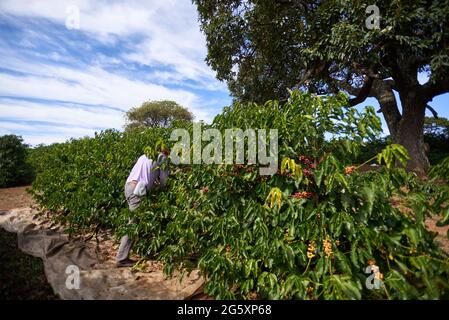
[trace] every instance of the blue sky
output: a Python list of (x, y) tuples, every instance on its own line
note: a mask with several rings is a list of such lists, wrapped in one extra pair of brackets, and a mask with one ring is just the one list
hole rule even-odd
[[(190, 0), (95, 1), (81, 0), (56, 0), (52, 1), (22, 0), (0, 0), (0, 134), (19, 134), (30, 144), (61, 142), (71, 137), (92, 136), (94, 132), (107, 128), (123, 129), (124, 113), (130, 108), (148, 100), (171, 99), (187, 107), (194, 113), (196, 120), (211, 121), (231, 100), (225, 84), (216, 80), (215, 73), (203, 62), (207, 52), (204, 37), (199, 28), (196, 11)], [(449, 117), (449, 93), (436, 98), (430, 103), (442, 116)], [(79, 29), (67, 28), (66, 23), (73, 15), (73, 4), (79, 9)], [(378, 105), (374, 99), (369, 99), (364, 104)], [(425, 82), (427, 77), (420, 74), (420, 81)]]
[[(12, 133), (22, 135), (27, 143), (34, 144), (64, 141), (68, 138), (88, 135), (105, 128), (123, 129), (124, 113), (130, 108), (148, 100), (171, 99), (187, 107), (194, 113), (196, 120), (210, 121), (231, 101), (226, 85), (216, 80), (215, 73), (204, 62), (207, 51), (204, 37), (199, 28), (195, 7), (189, 1), (33, 1), (1, 0), (0, 5), (0, 134)], [(73, 11), (69, 7), (75, 4), (79, 9), (79, 29), (70, 29), (65, 26)]]

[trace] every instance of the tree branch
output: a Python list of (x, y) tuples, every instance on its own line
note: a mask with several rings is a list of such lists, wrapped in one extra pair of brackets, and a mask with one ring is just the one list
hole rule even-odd
[(398, 108), (396, 99), (390, 82), (382, 80), (375, 80), (373, 84), (372, 94), (377, 100), (379, 102), (380, 108), (377, 112), (382, 112), (384, 116), (386, 122), (390, 133), (393, 138), (396, 136), (398, 129), (398, 124), (402, 117), (400, 113)]
[(398, 91), (397, 87), (394, 80), (392, 79), (387, 79), (382, 81), (389, 86), (394, 90)]
[(421, 93), (425, 99), (425, 101), (431, 101), (434, 97), (439, 95), (445, 93), (449, 92), (449, 81), (434, 81), (433, 81), (432, 77), (427, 83), (421, 86)]
[(373, 82), (374, 78), (370, 77), (366, 77), (364, 81), (364, 83), (362, 87), (359, 91), (355, 98), (350, 98), (349, 102), (351, 106), (354, 106), (364, 101), (369, 97)]
[(438, 114), (434, 108), (427, 104), (426, 107), (429, 111), (433, 114), (434, 118), (438, 119), (438, 117), (439, 119)]
[(347, 82), (343, 80), (341, 80), (333, 79), (337, 86), (346, 91), (350, 94), (356, 96), (358, 96), (361, 89), (359, 88), (354, 87)]

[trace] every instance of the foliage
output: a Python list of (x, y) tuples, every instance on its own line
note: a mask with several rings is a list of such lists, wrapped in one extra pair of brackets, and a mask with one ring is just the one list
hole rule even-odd
[[(356, 105), (371, 97), (377, 99), (394, 143), (402, 144), (411, 155), (407, 168), (424, 176), (430, 164), (424, 152), (422, 137), (425, 110), (434, 97), (449, 92), (449, 53), (447, 49), (449, 44), (449, 2), (445, 0), (428, 1), (380, 0), (373, 3), (351, 0), (306, 1), (270, 0), (194, 0), (198, 10), (201, 28), (205, 35), (208, 49), (207, 62), (217, 73), (218, 79), (226, 81), (231, 93), (238, 101), (262, 103), (270, 99), (288, 97), (288, 89), (297, 88), (320, 94), (333, 94), (342, 90), (352, 95), (350, 105)], [(422, 85), (418, 82), (417, 74), (427, 74), (429, 81)], [(399, 97), (401, 109), (395, 96), (395, 90)]]
[(387, 137), (383, 137), (375, 139), (369, 142), (362, 146), (361, 145), (360, 151), (355, 157), (353, 161), (357, 163), (361, 163), (365, 162), (373, 157), (383, 150), (386, 146), (392, 143), (390, 137), (386, 136)]
[(441, 162), (431, 168), (429, 175), (433, 178), (441, 178), (449, 182), (449, 156), (445, 158), (441, 161)]
[[(380, 122), (371, 106), (362, 113), (348, 106), (348, 97), (342, 94), (326, 97), (299, 93), (295, 91), (284, 104), (271, 100), (263, 105), (235, 105), (225, 108), (210, 126), (222, 130), (233, 127), (242, 128), (279, 129), (279, 155), (281, 170), (272, 176), (260, 176), (259, 165), (187, 165), (172, 167), (167, 192), (150, 194), (134, 214), (139, 224), (127, 226), (129, 215), (122, 193), (124, 181), (135, 160), (145, 145), (153, 145), (161, 137), (166, 141), (168, 129), (150, 129), (141, 134), (106, 131), (91, 139), (75, 140), (48, 148), (46, 157), (41, 158), (41, 168), (32, 190), (40, 204), (58, 213), (57, 218), (70, 223), (72, 231), (85, 230), (99, 225), (112, 227), (117, 235), (130, 234), (136, 239), (134, 248), (142, 257), (154, 257), (165, 263), (167, 274), (179, 268), (187, 271), (198, 266), (206, 278), (205, 292), (219, 299), (250, 298), (256, 293), (259, 298), (278, 299), (432, 299), (449, 297), (449, 259), (433, 242), (434, 235), (425, 229), (424, 220), (428, 214), (440, 214), (449, 196), (437, 184), (420, 182), (414, 175), (400, 168), (384, 167), (379, 171), (359, 172), (351, 161), (363, 143), (379, 134)], [(374, 263), (379, 267), (383, 284), (380, 290), (367, 290), (365, 268)], [(401, 147), (390, 147), (390, 151), (381, 152), (389, 165), (404, 157)]]
[(32, 192), (37, 201), (51, 211), (59, 213), (58, 220), (70, 224), (70, 231), (86, 231), (93, 227), (101, 226), (111, 228), (127, 223), (127, 212), (122, 212), (126, 202), (123, 196), (124, 183), (130, 170), (139, 156), (143, 154), (146, 146), (153, 145), (159, 138), (164, 137), (165, 129), (153, 129), (140, 133), (124, 133), (112, 130), (108, 130), (95, 135), (95, 138), (73, 139), (66, 143), (54, 144), (50, 146), (42, 147), (31, 161), (37, 172), (37, 176), (33, 184)]
[(393, 144), (389, 145), (376, 156), (377, 162), (380, 164), (385, 164), (385, 166), (389, 169), (391, 169), (395, 164), (395, 160), (403, 166), (405, 167), (406, 164), (409, 157), (406, 150), (400, 145), (396, 144)]
[(32, 168), (30, 166), (27, 161), (28, 146), (23, 143), (22, 137), (14, 135), (5, 135), (0, 137), (0, 187), (7, 187), (21, 185), (31, 183), (33, 176)]
[(424, 140), (429, 146), (429, 155), (428, 155), (430, 163), (433, 165), (437, 164), (445, 158), (449, 156), (449, 136), (445, 137), (444, 135), (429, 135), (424, 135)]
[(139, 107), (131, 108), (126, 114), (127, 121), (126, 130), (131, 130), (142, 129), (148, 127), (167, 127), (171, 125), (174, 120), (178, 120), (193, 121), (193, 114), (187, 109), (173, 101), (163, 100), (161, 101), (151, 101), (145, 102)]
[[(428, 157), (431, 165), (436, 165), (446, 157), (449, 156), (449, 138), (441, 134), (436, 134), (424, 133), (424, 142), (428, 144)], [(386, 137), (375, 139), (369, 142), (362, 146), (359, 153), (355, 156), (354, 160), (357, 164), (357, 162), (364, 162), (371, 158), (384, 149), (387, 145), (391, 143), (391, 139), (390, 136), (386, 136)]]
[(429, 153), (428, 157), (431, 164), (437, 164), (445, 158), (449, 156), (449, 120), (443, 117), (436, 118), (432, 118), (426, 117), (424, 125), (424, 140), (429, 146)]
[(361, 86), (364, 76), (377, 76), (381, 79), (414, 76), (416, 81), (416, 71), (432, 72), (432, 81), (445, 83), (449, 65), (449, 56), (445, 47), (448, 43), (448, 24), (444, 22), (449, 13), (448, 1), (376, 1), (380, 16), (380, 28), (367, 28), (366, 23), (373, 11), (366, 12), (368, 4), (358, 1), (276, 1), (194, 0), (198, 10), (202, 30), (206, 36), (208, 50), (207, 61), (216, 72), (219, 79), (227, 81), (231, 93), (240, 100), (261, 102), (278, 97), (287, 97), (286, 88), (292, 88), (299, 84), (306, 85), (309, 89), (327, 93), (334, 91), (336, 87), (347, 91), (348, 85)]
[(443, 136), (447, 138), (449, 138), (449, 121), (447, 118), (441, 117), (436, 118), (434, 117), (425, 117), (424, 122), (424, 134), (426, 134), (434, 136)]

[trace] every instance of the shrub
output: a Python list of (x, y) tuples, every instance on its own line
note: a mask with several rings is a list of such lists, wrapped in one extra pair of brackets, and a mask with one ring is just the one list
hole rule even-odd
[[(41, 205), (61, 213), (56, 217), (69, 223), (73, 232), (84, 231), (96, 226), (112, 227), (117, 235), (132, 234), (136, 240), (134, 248), (140, 255), (155, 257), (165, 263), (165, 271), (169, 274), (176, 269), (188, 270), (198, 266), (206, 277), (205, 292), (219, 299), (259, 297), (273, 299), (384, 299), (429, 299), (449, 297), (449, 259), (433, 242), (434, 235), (426, 230), (424, 220), (428, 214), (441, 214), (448, 202), (448, 193), (437, 184), (421, 182), (413, 175), (391, 165), (397, 161), (404, 161), (407, 155), (400, 146), (390, 145), (373, 159), (385, 165), (380, 171), (360, 172), (351, 161), (365, 142), (376, 137), (380, 130), (380, 122), (371, 106), (362, 113), (349, 107), (347, 97), (341, 94), (329, 98), (294, 92), (284, 105), (272, 100), (263, 105), (233, 105), (217, 116), (211, 126), (222, 131), (231, 128), (279, 129), (279, 147), (280, 171), (272, 176), (260, 176), (257, 165), (188, 165), (172, 167), (167, 192), (150, 194), (134, 214), (140, 223), (132, 226), (126, 226), (129, 215), (122, 192), (126, 176), (145, 145), (152, 145), (159, 137), (167, 138), (169, 132), (163, 129), (146, 131), (138, 135), (107, 131), (91, 139), (82, 139), (49, 148), (33, 188), (35, 196)], [(365, 272), (369, 265), (376, 265), (381, 270), (376, 276), (384, 279), (380, 290), (370, 290), (364, 285), (368, 276)]]
[(121, 214), (126, 203), (123, 194), (124, 185), (128, 174), (134, 163), (143, 152), (146, 146), (154, 144), (164, 133), (164, 129), (150, 129), (140, 133), (124, 133), (113, 130), (109, 130), (96, 134), (94, 138), (73, 139), (66, 143), (60, 143), (44, 147), (30, 160), (36, 169), (37, 175), (31, 191), (38, 203), (49, 210), (61, 214), (56, 216), (57, 220), (70, 225), (69, 232), (78, 232), (87, 231), (93, 227), (102, 227), (111, 228), (121, 225), (126, 219), (127, 212)]
[(0, 137), (0, 187), (8, 187), (32, 183), (33, 174), (32, 170), (26, 159), (28, 151), (28, 146), (23, 143), (22, 137), (14, 135), (5, 135)]

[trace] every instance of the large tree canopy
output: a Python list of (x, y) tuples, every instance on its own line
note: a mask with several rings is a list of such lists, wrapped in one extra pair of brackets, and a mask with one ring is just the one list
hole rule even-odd
[(132, 107), (126, 114), (127, 123), (125, 127), (129, 130), (142, 127), (169, 127), (174, 120), (179, 120), (192, 121), (194, 117), (192, 113), (189, 110), (173, 101), (165, 100), (160, 101), (151, 101), (145, 102), (139, 107)]
[[(309, 1), (305, 0), (194, 0), (199, 13), (201, 27), (206, 36), (208, 51), (207, 61), (216, 72), (218, 78), (227, 82), (231, 92), (237, 100), (262, 102), (269, 99), (286, 97), (288, 88), (301, 88), (324, 94), (343, 90), (352, 95), (351, 104), (356, 105), (371, 97), (377, 98), (394, 142), (404, 145), (412, 157), (407, 167), (423, 174), (429, 165), (423, 146), (423, 130), (425, 110), (432, 98), (449, 90), (449, 0), (419, 1), (392, 0), (376, 2), (380, 17), (379, 29), (374, 25), (372, 7), (358, 0)], [(418, 82), (418, 73), (427, 73), (429, 81), (423, 85)], [(398, 92), (402, 106), (401, 112), (393, 91)]]

